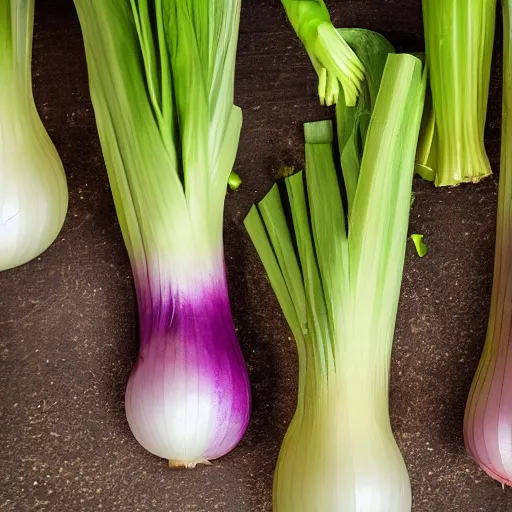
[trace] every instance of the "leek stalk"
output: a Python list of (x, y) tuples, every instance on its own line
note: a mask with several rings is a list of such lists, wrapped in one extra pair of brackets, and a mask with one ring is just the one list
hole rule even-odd
[(333, 159), (331, 122), (326, 121), (305, 124), (307, 198), (302, 171), (285, 179), (294, 230), (289, 231), (277, 186), (248, 214), (245, 225), (260, 257), (297, 345), (299, 360), (299, 382), (297, 408), (280, 451), (274, 481), (274, 511), (282, 512), (410, 512), (411, 494), (407, 470), (391, 430), (388, 408), (388, 380), (391, 351), (405, 252), (415, 154), (420, 125), (425, 88), (421, 62), (411, 55), (389, 55), (369, 126), (352, 208), (347, 224)]

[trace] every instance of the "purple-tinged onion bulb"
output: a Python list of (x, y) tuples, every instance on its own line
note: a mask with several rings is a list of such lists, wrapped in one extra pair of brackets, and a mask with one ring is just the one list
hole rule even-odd
[(236, 336), (230, 310), (226, 282), (223, 278), (216, 282), (188, 293), (166, 290), (151, 294), (146, 290), (139, 290), (139, 310), (141, 339), (139, 358), (132, 371), (126, 391), (125, 403), (128, 422), (137, 441), (150, 452), (168, 460), (171, 467), (192, 467), (223, 456), (239, 442), (247, 426), (250, 413), (250, 391), (246, 368)]

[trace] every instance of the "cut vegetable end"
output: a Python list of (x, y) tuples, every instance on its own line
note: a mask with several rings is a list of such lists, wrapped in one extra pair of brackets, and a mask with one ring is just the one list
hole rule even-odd
[[(477, 183), (481, 181), (492, 174), (491, 167), (486, 155), (483, 156), (484, 161), (479, 164), (478, 163), (482, 156), (475, 153), (474, 163), (470, 164), (472, 169), (478, 169), (475, 171), (469, 171), (468, 166), (458, 167), (457, 162), (451, 161), (447, 164), (441, 164), (445, 167), (441, 169), (435, 156), (431, 155), (422, 162), (418, 160), (418, 154), (415, 166), (415, 173), (422, 177), (424, 180), (434, 182), (435, 187), (452, 187), (467, 183)], [(470, 161), (472, 157), (466, 156), (466, 161)], [(428, 163), (424, 162), (428, 159)]]
[(304, 124), (304, 132), (305, 140), (306, 144), (329, 144), (333, 142), (333, 134), (332, 121), (328, 120), (311, 122)]
[(275, 179), (280, 179), (285, 178), (289, 176), (290, 176), (295, 173), (295, 166), (291, 166), (281, 165), (276, 173)]
[[(451, 174), (443, 173), (445, 174), (434, 173), (434, 183), (436, 187), (453, 187), (458, 186), (465, 183), (471, 183), (475, 184), (481, 181), (492, 174), (492, 172), (487, 170), (479, 174), (473, 175), (469, 175)], [(425, 171), (425, 175), (427, 176), (430, 174)]]

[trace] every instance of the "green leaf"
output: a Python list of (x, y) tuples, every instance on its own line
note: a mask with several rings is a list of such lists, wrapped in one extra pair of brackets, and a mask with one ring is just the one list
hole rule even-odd
[(157, 251), (162, 260), (181, 257), (187, 259), (209, 253), (221, 243), (223, 207), (227, 183), (234, 164), (242, 121), (241, 110), (233, 104), (235, 57), (240, 6), (240, 0), (75, 0), (85, 44), (91, 94), (99, 133), (121, 229), (131, 258), (144, 260)]
[[(296, 339), (301, 341), (306, 322), (304, 293), (302, 291), (302, 280), (294, 252), (289, 253), (286, 258), (279, 260), (273, 248), (257, 207), (253, 206), (243, 222), (263, 264), (272, 287), (287, 321)], [(287, 276), (286, 280), (281, 265), (283, 263), (285, 271), (289, 265), (294, 269)], [(282, 210), (278, 209), (274, 214), (281, 215)], [(292, 282), (294, 277), (297, 282)], [(285, 237), (290, 236), (285, 233)]]
[(401, 280), (407, 234), (414, 163), (425, 94), (425, 82), (421, 61), (412, 56), (389, 54), (368, 132), (354, 204), (349, 226), (349, 256), (350, 282), (356, 308), (361, 311), (358, 315), (365, 315), (364, 311), (371, 311), (375, 319), (367, 324), (369, 329), (381, 329), (392, 338)]
[(388, 54), (395, 52), (392, 46), (382, 35), (372, 31), (363, 29), (337, 29), (360, 59), (366, 71), (366, 79), (361, 86), (361, 92), (355, 107), (348, 107), (342, 102), (338, 103), (336, 109), (336, 115), (340, 156), (348, 205), (348, 214), (350, 215), (356, 190), (359, 173), (368, 127), (377, 96)]

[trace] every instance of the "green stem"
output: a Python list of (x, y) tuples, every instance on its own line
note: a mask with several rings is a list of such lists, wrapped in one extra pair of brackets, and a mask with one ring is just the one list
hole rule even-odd
[(2, 86), (2, 90), (16, 91), (17, 96), (25, 98), (32, 98), (31, 61), (32, 57), (32, 42), (34, 15), (34, 0), (4, 0), (0, 8), (0, 78), (6, 78)]

